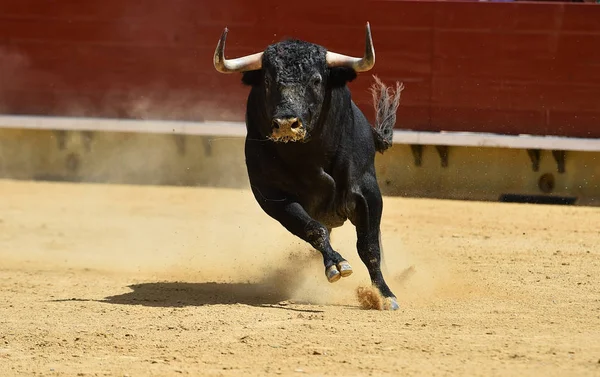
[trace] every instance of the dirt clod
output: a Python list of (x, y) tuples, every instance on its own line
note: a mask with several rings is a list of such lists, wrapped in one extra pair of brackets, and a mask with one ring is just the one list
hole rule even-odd
[(356, 294), (359, 304), (362, 309), (369, 310), (383, 310), (385, 306), (385, 299), (381, 295), (379, 291), (375, 287), (369, 286), (359, 286), (356, 290)]

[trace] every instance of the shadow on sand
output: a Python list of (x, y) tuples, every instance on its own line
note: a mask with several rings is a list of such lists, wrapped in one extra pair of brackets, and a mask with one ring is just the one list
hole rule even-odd
[(289, 298), (289, 293), (270, 284), (252, 283), (217, 283), (213, 282), (203, 283), (169, 282), (135, 284), (128, 286), (133, 291), (124, 294), (107, 297), (99, 302), (124, 305), (137, 305), (153, 307), (179, 307), (224, 304), (228, 305), (237, 304), (242, 304), (260, 307), (270, 307), (295, 311), (312, 312), (322, 312), (318, 310), (296, 309), (280, 304)]
[[(321, 258), (315, 253), (303, 251), (291, 253), (285, 264), (277, 268), (269, 268), (259, 281), (246, 283), (234, 282), (155, 282), (135, 284), (127, 286), (133, 291), (96, 300), (90, 300), (74, 298), (52, 301), (95, 301), (103, 303), (126, 305), (137, 305), (151, 307), (182, 307), (212, 305), (222, 304), (227, 305), (243, 304), (258, 307), (265, 307), (307, 312), (323, 312), (319, 310), (312, 310), (305, 308), (294, 308), (289, 301), (294, 292), (304, 279), (304, 275), (298, 272), (308, 267), (311, 260)], [(294, 304), (311, 304), (306, 302), (294, 302)]]

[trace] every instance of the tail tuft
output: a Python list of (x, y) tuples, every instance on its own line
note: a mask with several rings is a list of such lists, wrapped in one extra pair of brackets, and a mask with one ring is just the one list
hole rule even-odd
[(382, 153), (392, 145), (393, 131), (396, 121), (396, 113), (399, 105), (400, 97), (405, 85), (396, 81), (396, 86), (395, 90), (386, 86), (378, 77), (374, 75), (375, 83), (371, 86), (370, 90), (373, 97), (373, 102), (375, 109), (376, 117), (375, 126), (373, 132), (375, 139), (375, 145), (378, 152)]

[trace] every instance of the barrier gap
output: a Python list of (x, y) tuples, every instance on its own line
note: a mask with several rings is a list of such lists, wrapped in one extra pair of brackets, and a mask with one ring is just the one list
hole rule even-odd
[(574, 205), (578, 199), (577, 197), (559, 196), (535, 195), (511, 194), (501, 194), (499, 198), (499, 202), (514, 203), (543, 204), (556, 205)]

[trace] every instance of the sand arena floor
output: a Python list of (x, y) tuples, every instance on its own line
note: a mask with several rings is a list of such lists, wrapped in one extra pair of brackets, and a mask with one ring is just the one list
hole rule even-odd
[(197, 188), (121, 186), (0, 181), (0, 375), (97, 376), (196, 376), (333, 375), (588, 376), (600, 376), (600, 209), (593, 208), (385, 198), (382, 234), (388, 280), (403, 307), (397, 312), (361, 310), (355, 296), (356, 287), (368, 283), (366, 270), (355, 252), (355, 234), (350, 224), (333, 232), (333, 244), (354, 266), (355, 274), (332, 285), (326, 282), (319, 254), (262, 213), (249, 191)]

